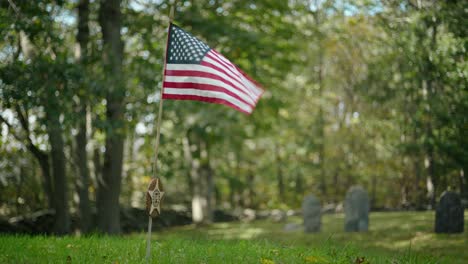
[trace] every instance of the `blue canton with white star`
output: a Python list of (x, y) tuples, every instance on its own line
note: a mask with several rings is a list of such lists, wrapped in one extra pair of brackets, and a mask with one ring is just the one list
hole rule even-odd
[(176, 26), (172, 24), (170, 26), (169, 41), (167, 49), (167, 63), (176, 64), (199, 64), (203, 58), (209, 51), (210, 47), (195, 37)]

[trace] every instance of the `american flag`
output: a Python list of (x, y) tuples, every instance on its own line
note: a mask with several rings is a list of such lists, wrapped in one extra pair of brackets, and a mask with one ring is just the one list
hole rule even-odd
[(250, 114), (253, 110), (263, 91), (259, 84), (245, 74), (236, 66), (223, 56), (195, 37), (175, 25), (171, 23), (169, 29), (166, 57), (166, 61), (163, 86), (163, 99), (188, 100), (194, 100), (227, 105), (228, 106), (245, 113)]

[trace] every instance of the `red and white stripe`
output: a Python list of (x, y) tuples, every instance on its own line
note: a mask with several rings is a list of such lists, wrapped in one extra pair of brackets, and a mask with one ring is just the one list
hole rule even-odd
[(204, 57), (200, 64), (166, 64), (163, 88), (163, 99), (188, 100), (194, 100), (227, 105), (242, 112), (251, 114), (257, 102), (263, 93), (263, 89), (253, 80), (244, 73), (237, 67), (219, 53), (211, 49)]

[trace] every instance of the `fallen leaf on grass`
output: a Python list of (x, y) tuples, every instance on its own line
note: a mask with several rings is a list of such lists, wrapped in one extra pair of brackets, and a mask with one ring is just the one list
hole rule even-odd
[(260, 261), (261, 264), (275, 264), (273, 260), (267, 259), (262, 258)]
[(304, 258), (307, 263), (324, 264), (328, 263), (330, 262), (326, 259), (322, 257), (314, 256), (308, 256)]
[(363, 264), (370, 263), (364, 258), (366, 257), (358, 257), (356, 258), (354, 263), (357, 264)]

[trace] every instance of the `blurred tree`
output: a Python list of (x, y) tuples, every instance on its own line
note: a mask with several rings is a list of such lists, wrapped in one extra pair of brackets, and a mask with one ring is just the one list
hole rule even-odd
[[(69, 127), (68, 112), (72, 91), (74, 87), (72, 80), (76, 78), (75, 68), (66, 60), (68, 50), (61, 48), (64, 40), (60, 38), (60, 32), (56, 29), (53, 17), (62, 11), (62, 3), (45, 3), (39, 2), (30, 5), (21, 1), (17, 7), (13, 2), (9, 2), (11, 9), (2, 13), (12, 25), (2, 34), (18, 44), (9, 46), (14, 51), (12, 59), (2, 69), (2, 79), (4, 83), (4, 89), (2, 89), (3, 107), (13, 110), (17, 119), (13, 124), (2, 118), (16, 138), (25, 145), (38, 161), (41, 167), (50, 206), (55, 209), (55, 218), (54, 233), (59, 234), (67, 234), (70, 230), (70, 224), (68, 190), (66, 170), (66, 159), (64, 151), (65, 147), (63, 139), (64, 130)], [(49, 146), (47, 151), (38, 145), (40, 136), (46, 138)], [(40, 123), (32, 128), (31, 114)], [(16, 124), (22, 129), (17, 129)]]
[(121, 39), (122, 16), (121, 11), (121, 0), (102, 0), (99, 12), (99, 23), (101, 27), (103, 39), (103, 55), (102, 59), (105, 77), (106, 93), (106, 114), (107, 122), (105, 130), (105, 134), (106, 138), (104, 160), (102, 171), (102, 179), (98, 180), (97, 206), (98, 212), (97, 226), (100, 231), (111, 234), (115, 234), (120, 233), (120, 218), (119, 199), (121, 188), (121, 184), (123, 160), (123, 152), (125, 133), (124, 113), (125, 107), (124, 103), (125, 91), (124, 79), (122, 67), (124, 43)]
[[(77, 182), (77, 191), (79, 198), (80, 229), (84, 233), (88, 233), (91, 229), (92, 223), (91, 208), (88, 189), (90, 184), (90, 173), (88, 165), (88, 156), (87, 152), (88, 138), (88, 132), (87, 123), (89, 95), (90, 90), (87, 82), (82, 81), (77, 95), (78, 101), (75, 108), (78, 130), (75, 137), (76, 147), (76, 163), (79, 174)], [(89, 63), (89, 58), (90, 54), (89, 47), (90, 31), (89, 27), (90, 5), (89, 0), (80, 0), (77, 6), (78, 16), (77, 25), (78, 29), (76, 37), (77, 43), (75, 54), (77, 60), (81, 67), (82, 71), (87, 73), (87, 63)]]
[[(468, 200), (466, 118), (468, 109), (466, 47), (466, 1), (313, 1), (309, 0), (285, 1), (218, 0), (214, 1), (179, 1), (175, 20), (180, 26), (198, 37), (223, 54), (264, 86), (266, 91), (253, 114), (248, 117), (221, 106), (185, 101), (166, 102), (161, 129), (160, 174), (165, 179), (168, 204), (181, 203), (202, 214), (196, 221), (211, 222), (214, 208), (238, 209), (246, 206), (257, 209), (299, 207), (305, 193), (314, 192), (326, 203), (340, 204), (348, 187), (357, 184), (369, 189), (373, 208), (427, 208), (447, 188), (459, 190)], [(67, 211), (67, 203), (78, 207), (82, 220), (82, 231), (89, 230), (88, 213), (97, 192), (98, 230), (108, 233), (119, 233), (119, 201), (122, 206), (143, 206), (144, 190), (151, 178), (155, 127), (166, 37), (167, 15), (171, 1), (134, 0), (126, 1), (41, 1), (4, 1), (0, 3), (0, 73), (1, 143), (2, 193), (0, 197), (7, 200), (12, 213), (30, 210), (20, 206), (21, 198), (32, 199), (31, 211), (46, 206)], [(32, 175), (41, 170), (42, 191), (35, 197), (26, 190), (37, 188), (38, 179)], [(76, 182), (78, 204), (65, 192)]]

